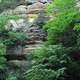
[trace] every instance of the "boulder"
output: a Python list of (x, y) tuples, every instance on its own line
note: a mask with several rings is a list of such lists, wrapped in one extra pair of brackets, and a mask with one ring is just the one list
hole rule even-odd
[(38, 13), (45, 8), (45, 4), (38, 2), (33, 4), (29, 6), (28, 5), (27, 12), (29, 14), (34, 14)]
[(27, 6), (23, 5), (19, 5), (21, 6), (17, 6), (14, 10), (14, 14), (26, 14), (27, 10)]

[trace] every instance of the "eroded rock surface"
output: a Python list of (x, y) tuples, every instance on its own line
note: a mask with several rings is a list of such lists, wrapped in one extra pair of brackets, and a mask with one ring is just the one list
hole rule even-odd
[[(44, 11), (46, 4), (44, 4), (48, 1), (44, 0), (43, 1), (41, 0), (27, 0), (25, 1), (29, 4), (24, 4), (18, 5), (15, 9), (11, 10), (8, 11), (10, 12), (9, 14), (7, 10), (7, 13), (6, 11), (1, 14), (2, 15), (15, 15), (20, 16), (20, 19), (16, 20), (9, 20), (6, 26), (6, 28), (7, 28), (14, 31), (18, 31), (25, 32), (25, 35), (28, 36), (29, 39), (25, 41), (25, 46), (22, 47), (17, 45), (15, 46), (14, 46), (8, 50), (7, 51), (7, 55), (6, 57), (8, 61), (7, 63), (12, 67), (13, 65), (14, 69), (16, 65), (17, 66), (21, 68), (25, 68), (28, 66), (26, 65), (31, 66), (32, 62), (31, 60), (33, 59), (31, 59), (32, 53), (33, 51), (37, 49), (35, 48), (41, 48), (43, 45), (43, 43), (46, 39), (46, 33), (42, 28), (43, 24), (45, 24), (45, 23), (48, 19), (49, 18), (45, 15), (45, 11)], [(12, 69), (13, 71), (13, 68)]]

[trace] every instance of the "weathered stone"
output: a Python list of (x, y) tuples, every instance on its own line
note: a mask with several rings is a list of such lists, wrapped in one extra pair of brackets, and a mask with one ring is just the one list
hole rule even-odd
[(23, 55), (23, 47), (20, 45), (16, 45), (18, 46), (13, 46), (8, 49), (7, 50), (7, 55)]
[(28, 23), (29, 22), (33, 24), (38, 17), (38, 14), (27, 14), (28, 19)]
[(27, 23), (25, 19), (19, 19), (17, 20), (9, 20), (7, 24), (5, 26), (6, 29), (9, 29), (15, 31), (21, 31), (25, 32), (25, 31), (29, 25)]
[(17, 6), (14, 10), (14, 14), (26, 14), (27, 12), (27, 6), (23, 5), (19, 5), (21, 6)]
[(28, 4), (32, 4), (38, 2), (40, 0), (26, 0), (24, 1)]
[(33, 40), (31, 41), (26, 41), (26, 45), (35, 44), (35, 41)]
[(34, 24), (35, 24), (41, 27), (48, 21), (50, 17), (48, 16), (46, 16), (46, 14), (44, 10), (40, 11), (40, 12), (37, 19), (35, 20)]
[(34, 14), (38, 13), (45, 8), (45, 5), (42, 3), (38, 2), (33, 4), (29, 6), (28, 5), (27, 12), (29, 14), (33, 14), (34, 12)]
[(48, 20), (47, 19), (45, 15), (44, 8), (45, 8), (45, 4), (43, 4), (47, 1), (45, 0), (46, 1), (39, 0), (39, 3), (38, 0), (25, 0), (27, 4), (28, 3), (32, 4), (28, 6), (22, 5), (18, 6), (13, 10), (11, 11), (14, 13), (11, 13), (19, 16), (21, 17), (21, 18), (17, 20), (9, 20), (6, 26), (6, 28), (10, 29), (14, 31), (21, 31), (25, 32), (25, 36), (26, 35), (30, 38), (26, 41), (25, 42), (26, 45), (24, 49), (22, 46), (18, 45), (19, 46), (14, 46), (8, 49), (7, 52), (6, 57), (8, 61), (8, 65), (11, 67), (16, 67), (24, 69), (24, 68), (28, 68), (31, 64), (33, 62), (29, 62), (31, 61), (31, 57), (33, 56), (31, 56), (34, 50), (38, 49), (36, 48), (41, 48), (43, 44), (43, 38), (45, 38), (46, 34), (45, 36), (45, 31), (41, 29), (40, 25), (38, 25), (44, 23)]
[(24, 49), (24, 54), (29, 54), (33, 53), (34, 50), (36, 50), (36, 48), (42, 48), (39, 46), (37, 47), (29, 47)]
[(14, 67), (18, 68), (22, 68), (23, 70), (27, 69), (31, 66), (31, 62), (30, 61), (20, 60), (22, 61), (18, 60), (11, 60), (7, 62), (9, 66), (13, 67), (16, 68)]

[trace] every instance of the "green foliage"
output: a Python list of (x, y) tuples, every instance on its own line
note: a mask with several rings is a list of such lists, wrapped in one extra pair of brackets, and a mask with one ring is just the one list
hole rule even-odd
[(65, 1), (61, 0), (54, 0), (53, 3), (48, 5), (47, 8), (47, 12), (51, 14), (52, 13), (53, 13), (57, 12), (59, 15), (59, 12), (63, 12), (67, 11), (71, 10), (69, 11), (74, 10), (76, 9), (74, 8), (76, 4), (76, 0), (63, 0)]
[(0, 69), (4, 69), (6, 65), (6, 63), (5, 65), (6, 60), (4, 56), (6, 53), (6, 46), (2, 43), (0, 41)]
[(38, 60), (35, 61), (40, 60), (42, 60), (44, 58), (49, 58), (51, 56), (56, 56), (56, 54), (59, 59), (63, 54), (64, 56), (64, 53), (66, 53), (65, 47), (64, 47), (60, 45), (55, 45), (51, 46), (45, 47), (47, 46), (45, 46), (40, 49), (35, 50), (34, 54), (33, 52), (33, 57)]
[[(45, 49), (48, 49), (46, 51), (43, 49), (43, 51), (44, 53), (40, 52), (39, 53), (36, 53), (36, 54), (34, 53), (34, 59), (33, 60), (35, 61), (34, 66), (36, 64), (36, 65), (43, 64), (47, 69), (57, 70), (57, 69), (63, 68), (65, 66), (66, 67), (65, 65), (68, 63), (68, 57), (69, 57), (68, 55), (70, 51), (70, 49), (66, 49), (65, 47), (62, 46), (62, 45), (54, 45), (49, 47), (47, 47)], [(41, 50), (40, 50), (41, 51)], [(45, 51), (45, 52), (44, 51)]]
[(6, 66), (6, 59), (5, 58), (0, 56), (0, 71), (1, 69), (4, 70)]
[(0, 79), (6, 78), (5, 77), (5, 72), (4, 71), (6, 67), (6, 58), (4, 56), (6, 53), (6, 46), (2, 43), (0, 41)]
[(6, 51), (6, 46), (2, 43), (0, 41), (0, 56), (5, 55)]
[(67, 56), (68, 50), (64, 47), (61, 45), (54, 45), (52, 46), (53, 45), (46, 47), (41, 47), (43, 48), (39, 49), (36, 51), (35, 52), (33, 55), (34, 57), (34, 59), (33, 59), (35, 62), (34, 66), (28, 71), (27, 72), (26, 76), (25, 74), (26, 78), (26, 79), (31, 80), (43, 80), (41, 79), (48, 80), (59, 80), (57, 79), (61, 80), (65, 80), (64, 79), (63, 75), (65, 75), (65, 71), (66, 67), (65, 65), (66, 65), (68, 60)]
[(76, 31), (80, 32), (80, 24), (76, 24), (74, 28), (74, 30), (78, 30)]
[(9, 75), (6, 79), (7, 80), (18, 80), (17, 77), (13, 75)]
[[(60, 35), (61, 35), (66, 32), (66, 31), (70, 29), (74, 30), (74, 34), (76, 30), (77, 32), (79, 29), (79, 28), (76, 23), (76, 27), (75, 25), (74, 27), (75, 23), (72, 21), (79, 19), (80, 19), (79, 14), (80, 13), (75, 6), (76, 2), (75, 0), (64, 0), (66, 1), (58, 0), (53, 0), (55, 1), (51, 4), (50, 4), (52, 8), (51, 9), (49, 5), (48, 11), (49, 10), (53, 11), (52, 14), (53, 14), (53, 18), (50, 19), (46, 24), (45, 26), (44, 24), (44, 28), (47, 30), (48, 37), (47, 35), (48, 43), (49, 44), (55, 44), (62, 43), (61, 41), (60, 43), (59, 37), (60, 39)], [(57, 11), (55, 15), (55, 13), (56, 9)]]
[(7, 46), (18, 44), (20, 44), (24, 43), (24, 42), (27, 38), (23, 32), (19, 32), (9, 31), (10, 32), (6, 33), (8, 37), (6, 38), (5, 36), (5, 38), (2, 42)]
[[(53, 13), (54, 14), (55, 10), (56, 11), (56, 15), (54, 15), (53, 14), (53, 19), (50, 19), (44, 27), (47, 31), (48, 35), (47, 37), (48, 41), (51, 45), (45, 46), (41, 48), (36, 50), (37, 51), (34, 51), (33, 55), (33, 59), (34, 63), (32, 68), (28, 71), (27, 71), (25, 76), (26, 80), (28, 79), (29, 80), (43, 80), (41, 79), (46, 80), (75, 80), (80, 79), (80, 66), (79, 68), (80, 64), (80, 31), (79, 33), (80, 29), (80, 17), (78, 16), (80, 16), (79, 11), (75, 11), (78, 9), (76, 7), (75, 9), (76, 0), (54, 0), (54, 4), (53, 2), (49, 7), (48, 5), (48, 11)], [(60, 70), (63, 72), (58, 73), (58, 70)], [(57, 75), (55, 74), (59, 74), (60, 75), (56, 78)], [(75, 20), (79, 20), (79, 21), (77, 21)]]
[(26, 38), (24, 33), (18, 32), (11, 32), (13, 31), (10, 32), (9, 30), (8, 35), (9, 33), (9, 38), (13, 40), (17, 40), (15, 39), (20, 40), (22, 41), (26, 39), (24, 38)]
[(57, 17), (52, 20), (51, 20), (43, 27), (46, 28), (48, 33), (48, 37), (47, 37), (49, 42), (51, 43), (55, 43), (58, 42), (58, 39), (57, 39), (60, 35), (61, 33), (66, 31), (67, 30), (71, 27), (73, 28), (73, 25), (72, 27), (73, 24), (71, 25), (72, 22), (75, 18), (77, 14), (77, 12), (64, 12), (66, 13), (62, 13), (57, 16)]
[[(71, 79), (75, 80), (73, 79), (79, 77), (80, 79), (79, 75), (80, 77), (80, 66), (79, 68), (80, 64), (79, 54), (80, 55), (79, 53), (80, 49), (79, 47), (68, 47), (68, 48), (58, 45), (53, 45), (55, 46), (44, 48), (48, 50), (45, 50), (42, 48), (43, 51), (40, 50), (39, 53), (33, 54), (35, 55), (34, 59), (35, 57), (34, 61), (35, 59), (35, 64), (33, 65), (37, 65), (31, 69), (30, 68), (30, 72), (27, 72), (27, 75), (26, 80), (28, 76), (29, 78), (29, 80), (31, 80), (33, 76), (34, 76), (33, 80), (34, 80), (38, 77), (37, 76), (40, 76), (37, 78), (40, 78), (42, 75), (41, 76), (42, 72), (41, 74), (38, 72), (41, 72), (37, 70), (42, 69), (43, 74), (45, 72), (44, 69), (45, 69), (57, 72), (57, 70), (64, 68), (63, 69), (65, 68), (66, 69), (66, 73), (64, 70), (64, 73), (62, 77), (60, 78), (61, 77), (57, 78), (59, 79), (53, 78), (50, 79), (53, 80), (54, 79), (55, 80), (59, 80), (57, 79), (61, 80), (73, 78)], [(42, 79), (46, 80), (47, 72), (44, 76), (46, 76)], [(51, 80), (49, 79), (48, 78), (49, 76), (47, 78), (48, 80)], [(74, 73), (76, 72), (79, 74)], [(67, 76), (70, 78), (65, 77)], [(35, 72), (36, 70), (37, 72), (38, 73)], [(53, 77), (55, 76), (53, 75), (52, 75)]]
[[(60, 79), (61, 76), (63, 76), (65, 68), (60, 69), (55, 71), (50, 69), (45, 69), (43, 65), (38, 65), (33, 67), (31, 68), (33, 69), (28, 70), (26, 74), (27, 75), (25, 80), (28, 80), (26, 79), (31, 80), (43, 80), (41, 79), (46, 80), (56, 80)], [(63, 80), (62, 78), (61, 80)]]
[(16, 44), (16, 42), (20, 42), (19, 43), (24, 41), (26, 38), (25, 34), (22, 32), (17, 32), (11, 31), (7, 28), (6, 27), (7, 22), (12, 19), (15, 20), (19, 19), (21, 17), (13, 15), (9, 15), (7, 16), (0, 16), (0, 31), (1, 37), (0, 41), (6, 45), (7, 46)]
[(58, 15), (54, 18), (49, 21), (44, 27), (44, 28), (48, 28), (46, 29), (50, 28), (55, 29), (56, 32), (56, 30), (62, 32), (65, 30), (66, 30), (67, 27), (71, 27), (69, 26), (72, 21), (73, 20), (74, 20), (77, 14), (77, 12), (75, 11), (71, 12), (73, 11), (67, 11), (69, 12), (65, 12)]
[(52, 4), (48, 4), (46, 10), (47, 13), (50, 14), (53, 12), (54, 5)]
[[(37, 49), (33, 52), (33, 56), (34, 58), (38, 58), (41, 59), (48, 56), (49, 55), (48, 53), (50, 52), (49, 52), (47, 47), (42, 47), (40, 49)], [(46, 52), (46, 53), (45, 52)], [(45, 53), (45, 54), (44, 54)]]

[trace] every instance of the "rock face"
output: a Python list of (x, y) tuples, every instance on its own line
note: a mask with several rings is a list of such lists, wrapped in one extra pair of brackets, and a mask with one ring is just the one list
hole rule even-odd
[(35, 24), (41, 27), (47, 22), (45, 21), (48, 21), (50, 17), (48, 16), (46, 16), (46, 14), (44, 10), (40, 11), (40, 12), (37, 19), (35, 20), (34, 24)]
[[(45, 4), (42, 3), (35, 0), (33, 0), (35, 1), (31, 0), (32, 4), (33, 5), (20, 5), (16, 7), (13, 11), (14, 14), (33, 14), (34, 12), (34, 14), (38, 13), (45, 8)], [(30, 2), (29, 0), (28, 2)]]
[(15, 46), (9, 47), (11, 48), (7, 50), (7, 55), (22, 55), (23, 51), (23, 47), (20, 45)]
[(26, 46), (24, 48), (19, 45), (15, 46), (14, 46), (7, 51), (7, 57), (6, 55), (8, 62), (9, 66), (13, 67), (17, 66), (23, 68), (27, 68), (25, 67), (31, 66), (32, 63), (31, 58), (32, 52), (37, 48), (41, 48), (43, 45), (43, 41), (47, 40), (46, 39), (46, 35), (45, 31), (41, 28), (43, 24), (47, 21), (48, 17), (46, 16), (45, 15), (45, 11), (44, 11), (46, 4), (43, 4), (47, 2), (47, 0), (26, 0), (24, 1), (28, 4), (26, 5), (20, 5), (15, 8), (16, 9), (11, 10), (11, 14), (13, 15), (17, 15), (21, 17), (20, 19), (16, 20), (9, 20), (6, 26), (6, 28), (10, 29), (14, 31), (20, 31), (25, 32), (25, 36), (26, 35), (30, 38), (26, 41), (25, 42)]
[[(20, 5), (15, 8), (16, 9), (6, 11), (1, 14), (2, 15), (17, 15), (21, 17), (21, 19), (14, 21), (16, 20), (12, 20), (8, 21), (8, 25), (7, 23), (6, 28), (9, 28), (15, 31), (19, 30), (24, 31), (26, 30), (35, 23), (35, 24), (39, 25), (37, 24), (41, 24), (41, 20), (43, 23), (44, 19), (46, 20), (48, 20), (44, 18), (45, 15), (40, 14), (42, 10), (43, 13), (45, 6), (46, 5), (40, 2), (37, 1), (39, 0), (31, 0), (33, 4), (29, 5)], [(29, 0), (26, 1), (31, 2)]]
[[(46, 4), (44, 3), (47, 3), (47, 0), (17, 0), (20, 1), (20, 5), (19, 3), (18, 6), (16, 8), (7, 10), (2, 12), (0, 15), (2, 16), (15, 15), (20, 17), (20, 19), (16, 20), (12, 20), (12, 19), (8, 21), (9, 22), (5, 25), (6, 29), (14, 31), (25, 32), (25, 35), (29, 37), (30, 38), (26, 41), (25, 42), (25, 46), (23, 47), (22, 45), (18, 44), (15, 46), (10, 47), (7, 49), (5, 57), (7, 58), (8, 70), (6, 73), (9, 74), (16, 75), (17, 72), (19, 76), (19, 77), (24, 75), (24, 72), (31, 67), (33, 62), (32, 61), (32, 54), (37, 48), (41, 48), (43, 45), (43, 43), (46, 39), (46, 35), (45, 31), (41, 28), (43, 24), (47, 21), (48, 17), (45, 15), (45, 11), (44, 11)], [(19, 72), (20, 70), (20, 74)], [(2, 78), (1, 80), (3, 80)]]
[(29, 69), (32, 65), (32, 55), (33, 51), (37, 49), (37, 48), (41, 48), (43, 45), (43, 39), (46, 38), (45, 32), (43, 30), (36, 26), (33, 26), (29, 28), (28, 29), (26, 32), (26, 34), (29, 36), (29, 40), (26, 41), (26, 45), (25, 48), (19, 47), (21, 46), (15, 47), (11, 48), (13, 49), (8, 50), (8, 53), (7, 58), (8, 62), (7, 62), (10, 68), (11, 68), (9, 72), (12, 71), (10, 72), (14, 72), (14, 69), (16, 72), (15, 68), (16, 66), (19, 70), (20, 68), (20, 71), (25, 72), (25, 70)]

